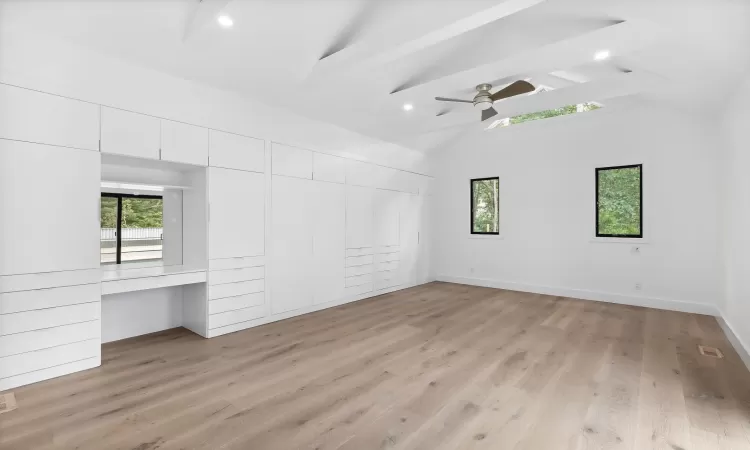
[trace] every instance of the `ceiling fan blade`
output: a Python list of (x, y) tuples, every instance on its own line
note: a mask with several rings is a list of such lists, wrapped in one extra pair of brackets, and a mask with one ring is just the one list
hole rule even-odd
[(469, 100), (458, 99), (439, 97), (435, 97), (435, 100), (439, 101), (452, 102), (469, 103), (473, 103), (473, 101)]
[(481, 121), (484, 121), (496, 115), (497, 115), (497, 111), (494, 108), (490, 107), (491, 108), (482, 111), (481, 117)]
[(532, 92), (536, 89), (531, 83), (521, 80), (519, 80), (511, 84), (497, 92), (491, 95), (490, 97), (493, 102), (496, 101), (507, 98), (527, 93)]

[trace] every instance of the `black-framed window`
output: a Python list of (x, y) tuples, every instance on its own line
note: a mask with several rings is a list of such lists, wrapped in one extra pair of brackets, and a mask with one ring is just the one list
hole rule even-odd
[(642, 164), (596, 168), (596, 237), (637, 238), (643, 238), (643, 177)]
[(100, 263), (105, 264), (120, 264), (126, 262), (149, 261), (156, 261), (163, 258), (163, 196), (102, 193), (100, 208)]
[(470, 212), (471, 216), (471, 222), (470, 226), (471, 234), (490, 235), (499, 235), (499, 177), (470, 179), (471, 208)]

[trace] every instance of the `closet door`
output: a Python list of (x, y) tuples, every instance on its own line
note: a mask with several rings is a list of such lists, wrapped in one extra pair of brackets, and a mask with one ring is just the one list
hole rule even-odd
[(431, 219), (433, 199), (431, 195), (425, 196), (415, 196), (418, 200), (418, 210), (419, 217), (417, 226), (418, 236), (417, 265), (416, 284), (423, 284), (430, 281), (431, 265), (430, 245), (432, 237), (432, 221)]
[(346, 241), (347, 249), (368, 248), (373, 247), (373, 188), (354, 186), (347, 186), (346, 209)]
[(400, 267), (401, 276), (404, 284), (409, 285), (417, 284), (417, 276), (419, 261), (420, 234), (419, 230), (420, 224), (420, 212), (422, 205), (422, 199), (419, 195), (404, 194), (402, 201), (402, 211), (400, 223), (401, 266)]
[(264, 174), (212, 167), (208, 169), (209, 179), (209, 259), (233, 258), (264, 255), (264, 210), (265, 206), (264, 191)]
[(101, 107), (101, 152), (158, 160), (160, 156), (161, 134), (161, 120), (154, 117), (117, 109)]
[(272, 201), (271, 205), (272, 225), (272, 235), (271, 308), (273, 315), (313, 305), (312, 275), (311, 270), (313, 262), (312, 254), (313, 234), (311, 195), (312, 181), (282, 176), (272, 176)]
[(345, 209), (346, 203), (345, 186), (341, 184), (313, 181), (311, 185), (313, 216), (313, 264), (312, 271), (314, 275), (313, 283), (314, 303), (318, 304), (338, 300), (344, 295), (344, 285), (345, 273), (344, 262), (346, 250), (345, 245)]

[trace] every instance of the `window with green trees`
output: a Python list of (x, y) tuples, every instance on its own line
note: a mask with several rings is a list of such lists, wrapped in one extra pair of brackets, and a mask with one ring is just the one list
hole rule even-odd
[(471, 182), (471, 234), (480, 234), (499, 235), (499, 177), (492, 178), (472, 179)]
[(596, 168), (596, 237), (604, 237), (643, 238), (642, 221), (642, 165), (634, 165), (600, 168)]
[(163, 198), (159, 196), (154, 196), (119, 194), (112, 194), (106, 193), (101, 195), (100, 214), (100, 222), (101, 232), (100, 243), (101, 263), (105, 264), (152, 260), (162, 259), (163, 225)]
[(512, 125), (549, 118), (573, 114), (590, 111), (602, 108), (601, 104), (594, 102), (587, 102), (585, 103), (569, 105), (558, 108), (524, 114), (497, 120), (488, 127), (489, 130), (496, 127), (506, 127)]

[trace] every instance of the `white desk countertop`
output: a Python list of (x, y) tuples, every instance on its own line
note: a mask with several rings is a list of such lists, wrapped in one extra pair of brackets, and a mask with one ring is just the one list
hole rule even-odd
[(162, 266), (131, 268), (123, 267), (102, 269), (102, 295), (182, 285), (199, 283), (207, 281), (206, 268), (201, 267), (178, 265)]

